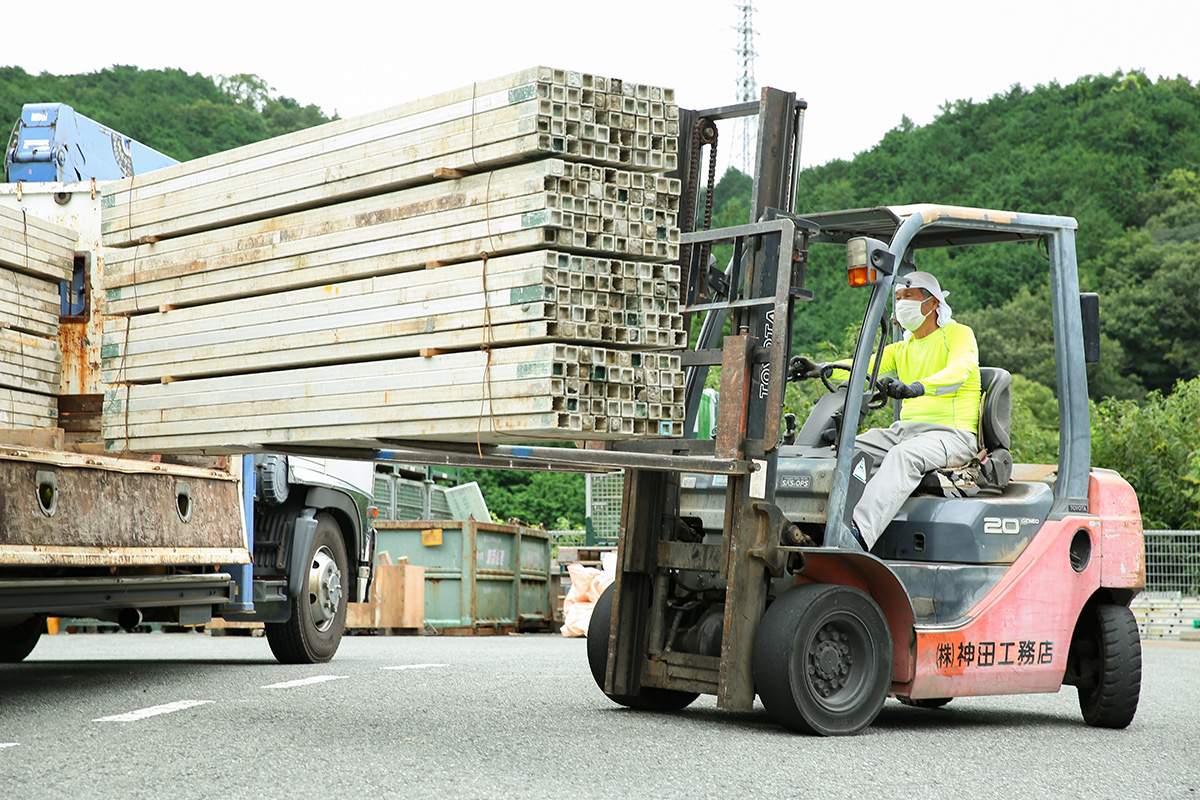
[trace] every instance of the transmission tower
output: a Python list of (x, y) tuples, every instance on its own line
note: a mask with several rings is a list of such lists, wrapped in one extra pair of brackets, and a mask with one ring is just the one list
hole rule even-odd
[[(742, 102), (758, 101), (758, 88), (755, 76), (754, 63), (757, 54), (755, 48), (755, 38), (757, 34), (753, 26), (753, 15), (756, 9), (750, 0), (739, 0), (734, 6), (739, 15), (739, 24), (735, 29), (738, 35), (738, 46), (735, 50), (739, 59), (740, 73), (737, 79), (737, 101)], [(755, 117), (745, 117), (738, 124), (738, 137), (737, 146), (731, 153), (735, 166), (740, 158), (740, 171), (750, 175), (755, 155), (756, 127)]]

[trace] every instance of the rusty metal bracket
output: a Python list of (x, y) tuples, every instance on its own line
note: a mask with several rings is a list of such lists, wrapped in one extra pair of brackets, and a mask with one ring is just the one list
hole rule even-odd
[(762, 501), (754, 501), (751, 508), (760, 516), (754, 541), (748, 551), (750, 556), (763, 562), (773, 577), (782, 577), (793, 553), (800, 558), (799, 568), (803, 568), (804, 558), (802, 550), (799, 546), (806, 538), (796, 525), (787, 519), (776, 504)]

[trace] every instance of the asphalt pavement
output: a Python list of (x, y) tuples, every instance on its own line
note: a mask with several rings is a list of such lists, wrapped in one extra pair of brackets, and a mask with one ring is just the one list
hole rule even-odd
[(730, 798), (1111, 798), (1115, 800), (1200, 798), (1200, 644), (1145, 643), (1142, 701), (1134, 723), (1124, 731), (1096, 730), (1083, 725), (1073, 688), (1051, 695), (961, 698), (940, 710), (910, 709), (890, 699), (873, 725), (858, 737), (825, 739), (795, 735), (775, 725), (761, 708), (742, 714), (722, 713), (710, 696), (673, 715), (636, 712), (613, 705), (597, 689), (586, 666), (585, 642), (545, 634), (496, 637), (348, 637), (327, 665), (278, 665), (262, 638), (186, 634), (77, 634), (44, 637), (25, 663), (0, 666), (0, 795), (4, 798), (419, 798)]

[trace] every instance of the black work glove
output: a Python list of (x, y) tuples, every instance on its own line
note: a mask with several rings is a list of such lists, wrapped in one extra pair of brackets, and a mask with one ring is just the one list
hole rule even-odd
[(879, 389), (887, 396), (897, 399), (906, 399), (919, 397), (925, 394), (925, 388), (919, 381), (908, 384), (890, 376), (886, 376), (878, 380)]
[(820, 377), (825, 364), (815, 362), (804, 356), (795, 356), (790, 360), (788, 371), (788, 380), (796, 381), (795, 380)]

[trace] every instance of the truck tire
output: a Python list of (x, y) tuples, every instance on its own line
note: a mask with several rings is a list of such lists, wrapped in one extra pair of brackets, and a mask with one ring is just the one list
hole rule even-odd
[[(610, 585), (602, 594), (594, 606), (587, 636), (587, 653), (590, 669), (599, 688), (604, 691), (607, 656), (610, 637), (614, 586)], [(664, 689), (656, 687), (644, 687), (638, 695), (622, 695), (603, 693), (613, 702), (633, 709), (664, 712), (680, 710), (695, 701), (699, 695), (695, 693)]]
[(869, 725), (880, 711), (890, 689), (893, 655), (891, 636), (884, 615), (872, 598), (856, 588), (838, 585), (810, 584), (793, 587), (774, 601), (762, 618), (754, 643), (753, 668), (756, 689), (768, 713), (778, 722), (793, 731), (823, 735), (845, 735), (857, 733)]
[(1141, 670), (1141, 644), (1136, 620), (1130, 608), (1118, 605), (1102, 604), (1095, 607), (1094, 616), (1087, 632), (1087, 639), (1080, 644), (1080, 651), (1084, 658), (1080, 668), (1083, 678), (1077, 687), (1080, 706), (1085, 722), (1090, 726), (1120, 729), (1128, 726), (1136, 713), (1140, 694)]
[(316, 530), (309, 548), (307, 561), (308, 569), (300, 595), (289, 600), (289, 617), (286, 622), (265, 624), (265, 633), (272, 652), (279, 662), (287, 664), (318, 663), (329, 661), (337, 650), (344, 630), (349, 592), (348, 561), (340, 527), (330, 514), (318, 514)]
[(32, 652), (45, 629), (45, 617), (33, 617), (15, 626), (0, 628), (0, 663), (16, 663), (22, 661)]

